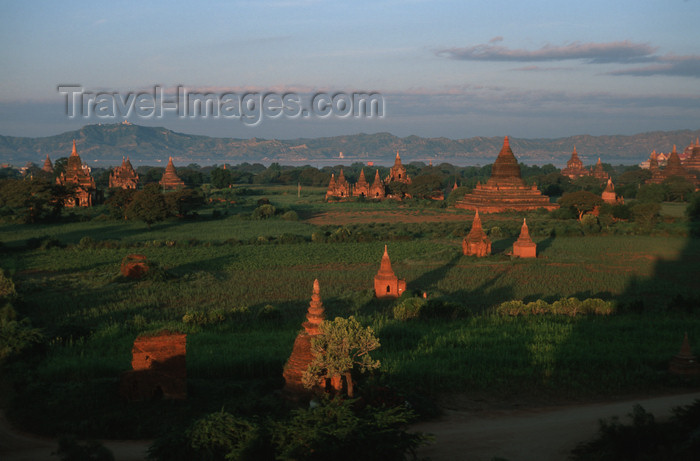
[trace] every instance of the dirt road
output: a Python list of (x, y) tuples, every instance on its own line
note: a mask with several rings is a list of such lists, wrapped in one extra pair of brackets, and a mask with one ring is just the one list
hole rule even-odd
[[(566, 460), (571, 449), (581, 442), (594, 436), (598, 429), (598, 420), (618, 416), (624, 421), (634, 404), (639, 403), (659, 419), (669, 416), (671, 408), (689, 404), (700, 397), (700, 392), (687, 394), (628, 400), (610, 403), (572, 405), (545, 408), (509, 410), (447, 410), (440, 419), (416, 425), (412, 429), (434, 434), (436, 439), (434, 444), (421, 450), (418, 454), (436, 461), (458, 460), (489, 461), (496, 456), (512, 461), (555, 461)], [(11, 428), (1, 411), (0, 414), (0, 461), (57, 461), (57, 457), (50, 454), (58, 448), (56, 440), (18, 432)], [(144, 461), (150, 441), (107, 441), (103, 444), (113, 452), (116, 461)]]
[(486, 411), (480, 412), (447, 410), (441, 419), (416, 425), (412, 429), (435, 434), (435, 444), (420, 450), (419, 455), (437, 461), (450, 460), (489, 461), (495, 457), (505, 458), (510, 461), (555, 461), (566, 460), (571, 450), (580, 442), (592, 438), (598, 431), (600, 419), (618, 416), (622, 422), (631, 422), (625, 415), (630, 414), (635, 403), (639, 403), (659, 420), (669, 417), (672, 408), (689, 404), (700, 397), (697, 393), (630, 400), (619, 402), (521, 410)]

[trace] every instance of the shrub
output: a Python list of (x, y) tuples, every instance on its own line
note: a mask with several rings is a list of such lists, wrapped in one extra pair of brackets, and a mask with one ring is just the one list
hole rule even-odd
[(345, 461), (365, 459), (372, 460), (405, 460), (409, 454), (415, 455), (415, 449), (426, 443), (428, 439), (424, 434), (406, 432), (407, 426), (414, 418), (413, 413), (403, 406), (388, 408), (377, 408), (370, 406), (358, 409), (355, 400), (336, 399), (326, 400), (318, 407), (294, 411), (291, 419), (285, 422), (275, 423), (272, 430), (277, 460), (296, 460), (323, 461), (328, 460)]
[(421, 311), (427, 306), (427, 302), (424, 298), (412, 297), (402, 301), (393, 308), (393, 315), (395, 319), (404, 321), (421, 317)]
[(269, 204), (263, 204), (259, 206), (253, 211), (252, 216), (253, 219), (260, 220), (267, 219), (274, 216), (276, 212), (276, 208), (272, 205), (268, 203)]
[(89, 440), (82, 444), (72, 437), (61, 437), (59, 440), (59, 446), (56, 452), (51, 454), (59, 456), (61, 461), (114, 461), (115, 459), (110, 450), (103, 446), (100, 442), (93, 440)]
[(277, 307), (268, 304), (261, 308), (258, 312), (258, 319), (265, 321), (276, 321), (280, 320), (282, 316), (280, 311)]
[(597, 298), (590, 298), (582, 301), (572, 297), (573, 298), (562, 298), (550, 304), (542, 300), (537, 300), (526, 304), (520, 300), (514, 300), (501, 303), (495, 308), (495, 312), (499, 315), (519, 316), (522, 315), (540, 315), (544, 314), (576, 316), (577, 315), (609, 315), (615, 312), (615, 303)]
[(298, 221), (299, 218), (297, 213), (295, 211), (291, 210), (290, 210), (281, 215), (281, 219), (288, 221)]

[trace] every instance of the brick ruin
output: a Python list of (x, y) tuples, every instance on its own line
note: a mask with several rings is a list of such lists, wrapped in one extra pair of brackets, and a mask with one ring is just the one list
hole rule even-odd
[(391, 262), (388, 253), (386, 244), (384, 250), (379, 270), (374, 278), (374, 284), (375, 296), (378, 298), (398, 298), (406, 289), (406, 281), (397, 277), (394, 272), (391, 266)]
[(150, 269), (150, 264), (146, 256), (141, 254), (130, 254), (123, 258), (120, 269), (121, 275), (133, 279), (139, 279), (145, 275)]
[(478, 183), (472, 192), (466, 195), (454, 205), (458, 208), (467, 209), (484, 213), (498, 213), (510, 210), (515, 211), (525, 211), (543, 208), (551, 211), (558, 208), (557, 204), (551, 203), (548, 196), (542, 194), (535, 185), (527, 186), (522, 179), (520, 167), (510, 147), (508, 136), (506, 136), (501, 150), (493, 165), (490, 178), (485, 185)]
[(602, 192), (601, 197), (605, 203), (616, 205), (617, 204), (624, 204), (624, 198), (620, 195), (619, 197), (616, 193), (611, 179), (608, 179), (606, 187), (604, 191)]
[(672, 358), (669, 364), (669, 372), (680, 375), (700, 375), (700, 365), (697, 360), (697, 359), (692, 353), (691, 347), (690, 347), (687, 333), (686, 332), (679, 353)]
[(567, 167), (561, 170), (561, 175), (566, 176), (573, 180), (582, 177), (591, 175), (591, 171), (583, 167), (583, 162), (578, 158), (576, 147), (574, 146), (572, 154), (570, 160), (567, 161)]
[[(302, 324), (303, 329), (297, 336), (295, 340), (292, 352), (284, 368), (283, 375), (285, 382), (283, 393), (288, 397), (294, 399), (308, 395), (311, 392), (303, 386), (302, 377), (304, 373), (308, 368), (314, 358), (311, 351), (311, 340), (315, 337), (321, 334), (319, 327), (324, 318), (324, 310), (320, 294), (320, 288), (318, 279), (314, 279), (313, 290), (310, 304), (308, 308), (306, 317), (307, 321)], [(318, 387), (321, 388), (321, 382)]]
[(491, 251), (491, 242), (483, 230), (478, 210), (474, 218), (469, 234), (462, 240), (462, 249), (464, 255), (482, 257), (490, 255)]
[(123, 158), (122, 164), (111, 172), (109, 178), (109, 188), (136, 189), (138, 184), (139, 176), (135, 171), (128, 157)]
[[(646, 181), (645, 183), (660, 184), (665, 180), (671, 177), (676, 176), (684, 178), (691, 182), (697, 189), (699, 181), (695, 175), (687, 171), (685, 167), (682, 164), (676, 149), (676, 145), (674, 145), (668, 159), (665, 169), (659, 169), (657, 160), (652, 163), (652, 158), (650, 158), (650, 169), (653, 177)], [(653, 157), (654, 152), (652, 154)]]
[(170, 157), (164, 173), (159, 183), (163, 189), (168, 190), (175, 190), (180, 189), (185, 187), (184, 181), (181, 180), (177, 175), (176, 170), (174, 166), (172, 157)]
[[(77, 152), (75, 139), (73, 142), (72, 151), (67, 161), (65, 171), (60, 174), (56, 179), (57, 184), (74, 188), (74, 195), (66, 200), (64, 204), (67, 207), (72, 207), (79, 206), (83, 207), (92, 206), (96, 189), (95, 181), (90, 174), (90, 170), (88, 166), (83, 164), (81, 159)], [(46, 167), (46, 161), (44, 166)]]
[(134, 401), (163, 399), (185, 399), (187, 395), (186, 374), (186, 334), (164, 331), (154, 336), (141, 335), (135, 339), (132, 351), (132, 370), (123, 373), (120, 385), (120, 394), (128, 400)]
[(517, 240), (513, 245), (513, 256), (523, 258), (536, 258), (536, 245), (531, 238), (529, 234), (529, 230), (526, 223), (526, 219), (523, 219), (523, 223), (522, 225), (520, 234)]

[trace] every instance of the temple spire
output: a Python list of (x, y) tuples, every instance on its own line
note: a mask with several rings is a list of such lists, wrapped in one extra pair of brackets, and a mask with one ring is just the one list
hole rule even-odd
[(76, 147), (76, 143), (75, 139), (73, 139), (72, 148), (71, 156), (78, 156), (77, 150)]
[(313, 288), (310, 304), (306, 315), (307, 321), (302, 325), (308, 334), (312, 336), (320, 334), (319, 326), (324, 319), (324, 310), (320, 295), (320, 287), (318, 279), (314, 279)]

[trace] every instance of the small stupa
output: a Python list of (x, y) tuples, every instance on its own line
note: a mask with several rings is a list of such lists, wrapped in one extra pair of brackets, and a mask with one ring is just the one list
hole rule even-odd
[(378, 169), (376, 171), (374, 180), (369, 190), (369, 196), (376, 199), (385, 197), (386, 193), (385, 187), (384, 183), (380, 177)]
[(491, 251), (491, 242), (483, 230), (478, 210), (477, 209), (472, 225), (472, 227), (469, 233), (463, 240), (462, 244), (463, 254), (469, 256), (471, 255), (479, 257), (484, 257), (490, 255)]
[(391, 262), (388, 253), (387, 246), (385, 245), (384, 251), (381, 262), (380, 268), (374, 279), (375, 296), (378, 298), (395, 298), (400, 297), (402, 293), (406, 290), (406, 282), (402, 279), (398, 279), (391, 266)]
[(302, 377), (304, 373), (308, 368), (313, 359), (313, 355), (311, 349), (311, 342), (312, 338), (321, 334), (319, 326), (324, 319), (324, 310), (320, 294), (320, 288), (318, 279), (314, 279), (311, 301), (306, 316), (307, 321), (302, 324), (304, 329), (296, 337), (291, 355), (284, 367), (283, 375), (285, 382), (283, 393), (292, 398), (297, 398), (308, 394), (310, 392), (303, 386)]
[(48, 154), (47, 153), (45, 161), (43, 165), (42, 170), (48, 173), (53, 173), (54, 171), (53, 166)]
[(174, 166), (172, 156), (168, 158), (169, 160), (164, 173), (159, 183), (163, 189), (168, 190), (174, 190), (186, 187), (183, 181), (177, 176), (176, 170)]
[(679, 353), (672, 358), (669, 364), (669, 372), (682, 375), (695, 375), (700, 374), (700, 364), (698, 364), (697, 358), (693, 355), (689, 343), (687, 331), (684, 336), (683, 342)]
[(605, 203), (616, 205), (617, 204), (624, 204), (624, 200), (622, 196), (618, 196), (615, 191), (614, 185), (609, 177), (605, 190), (602, 192), (601, 197)]
[(358, 180), (354, 186), (352, 195), (358, 197), (368, 197), (370, 194), (370, 186), (365, 177), (364, 173), (364, 169), (361, 169), (360, 175)]
[(529, 235), (529, 230), (526, 223), (526, 219), (524, 219), (523, 222), (518, 240), (513, 244), (513, 256), (523, 258), (536, 258), (536, 245)]

